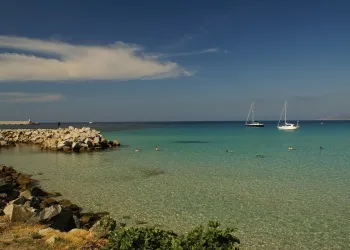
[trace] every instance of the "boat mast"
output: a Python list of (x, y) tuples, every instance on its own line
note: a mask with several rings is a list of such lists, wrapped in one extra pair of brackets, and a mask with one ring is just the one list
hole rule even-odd
[(254, 102), (253, 100), (252, 107), (252, 123), (254, 123)]
[(285, 100), (285, 124), (287, 124), (286, 120), (287, 108), (287, 102)]
[(255, 102), (253, 102), (250, 107), (250, 108), (246, 121), (246, 126), (248, 123), (249, 117), (252, 110), (253, 104)]

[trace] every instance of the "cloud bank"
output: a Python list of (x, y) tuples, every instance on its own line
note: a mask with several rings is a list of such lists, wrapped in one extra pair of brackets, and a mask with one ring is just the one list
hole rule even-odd
[(63, 98), (63, 96), (59, 94), (38, 93), (34, 93), (14, 92), (0, 92), (0, 102), (21, 103), (35, 103), (52, 102), (57, 101)]
[(71, 80), (123, 80), (146, 79), (158, 79), (176, 77), (183, 75), (190, 76), (192, 73), (186, 70), (174, 62), (162, 61), (158, 58), (148, 57), (143, 51), (142, 47), (136, 45), (119, 42), (106, 46), (96, 46), (76, 45), (62, 42), (31, 39), (23, 37), (5, 36), (0, 36), (0, 48), (10, 49), (12, 51), (20, 51), (23, 53), (13, 52), (0, 53), (0, 82), (9, 81), (48, 81)]

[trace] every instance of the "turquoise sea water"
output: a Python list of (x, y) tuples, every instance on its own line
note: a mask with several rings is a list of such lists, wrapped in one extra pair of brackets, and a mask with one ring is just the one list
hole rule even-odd
[[(247, 128), (241, 123), (175, 123), (141, 124), (117, 124), (113, 123), (93, 124), (97, 129), (101, 130), (106, 138), (119, 140), (123, 146), (119, 149), (91, 153), (73, 154), (42, 152), (35, 146), (24, 146), (0, 151), (0, 162), (12, 165), (19, 170), (33, 174), (40, 172), (44, 175), (33, 175), (49, 190), (59, 191), (88, 210), (108, 211), (117, 219), (131, 225), (146, 223), (181, 232), (185, 232), (194, 226), (205, 223), (209, 220), (219, 220), (225, 226), (233, 226), (238, 228), (237, 234), (242, 241), (242, 249), (350, 249), (350, 122), (301, 122), (301, 129), (297, 131), (278, 131), (275, 123), (266, 123), (266, 128)], [(137, 154), (134, 150), (136, 147), (141, 150)], [(289, 146), (295, 147), (293, 151), (288, 150)], [(154, 151), (157, 145), (161, 151)]]

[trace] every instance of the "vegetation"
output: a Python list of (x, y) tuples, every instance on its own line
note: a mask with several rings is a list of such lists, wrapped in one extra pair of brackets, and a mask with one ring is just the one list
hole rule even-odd
[(109, 238), (109, 242), (105, 250), (122, 250), (135, 249), (146, 250), (150, 249), (169, 250), (195, 250), (210, 249), (233, 250), (238, 250), (240, 241), (232, 234), (236, 231), (230, 227), (224, 230), (219, 229), (220, 224), (217, 222), (209, 222), (207, 228), (200, 226), (191, 231), (186, 235), (181, 236), (171, 231), (167, 231), (156, 228), (129, 228), (123, 227), (110, 233)]

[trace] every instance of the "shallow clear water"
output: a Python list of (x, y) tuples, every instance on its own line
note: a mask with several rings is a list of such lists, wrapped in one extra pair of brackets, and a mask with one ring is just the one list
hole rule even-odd
[[(40, 172), (44, 175), (33, 175), (49, 190), (59, 191), (75, 202), (83, 206), (85, 210), (108, 211), (118, 220), (134, 225), (144, 222), (148, 225), (160, 225), (164, 228), (184, 232), (197, 225), (205, 223), (209, 220), (219, 220), (225, 226), (233, 226), (238, 228), (237, 234), (242, 241), (242, 249), (350, 249), (350, 219), (350, 123), (340, 122), (326, 122), (322, 125), (318, 122), (303, 122), (300, 130), (292, 132), (278, 131), (274, 123), (269, 124), (264, 128), (246, 128), (240, 123), (172, 123), (150, 124), (93, 124), (109, 139), (118, 139), (124, 146), (119, 149), (91, 153), (71, 154), (40, 152), (38, 148), (25, 146), (0, 151), (0, 163), (13, 165), (18, 170), (33, 174)], [(161, 148), (159, 152), (154, 151), (157, 144)], [(289, 151), (288, 146), (293, 146), (295, 150)], [(137, 147), (141, 150), (137, 153), (133, 150)], [(319, 145), (325, 149), (320, 151)], [(131, 127), (135, 129), (124, 130)]]

